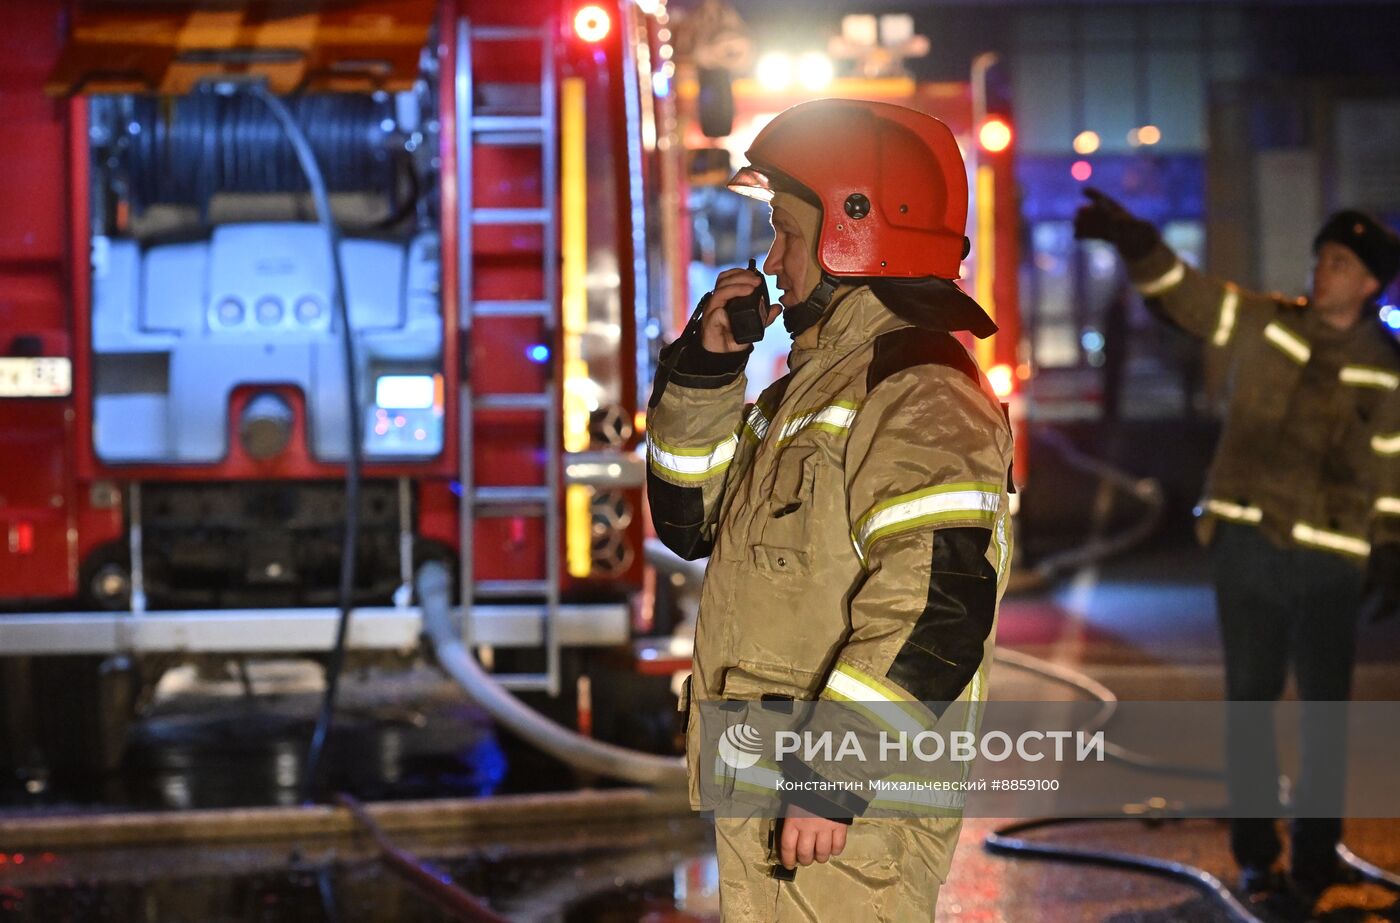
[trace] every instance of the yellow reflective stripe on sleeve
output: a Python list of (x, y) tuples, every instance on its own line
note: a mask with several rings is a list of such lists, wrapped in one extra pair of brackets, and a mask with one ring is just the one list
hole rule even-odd
[(911, 813), (922, 813), (937, 814), (948, 811), (948, 816), (956, 816), (966, 805), (966, 792), (959, 790), (943, 790), (933, 787), (926, 779), (893, 777), (886, 779), (867, 783), (868, 789), (877, 793), (869, 800), (869, 806)]
[(1388, 434), (1378, 434), (1372, 437), (1371, 446), (1375, 453), (1386, 456), (1400, 454), (1400, 433), (1392, 433)]
[(1271, 322), (1264, 330), (1265, 338), (1299, 364), (1303, 364), (1308, 361), (1311, 351), (1307, 342), (1285, 326), (1277, 322)]
[(780, 443), (789, 440), (798, 433), (808, 428), (837, 433), (845, 432), (853, 423), (856, 412), (856, 404), (848, 401), (839, 401), (819, 409), (794, 415), (785, 422), (778, 437)]
[(1227, 285), (1221, 301), (1218, 322), (1212, 338), (1212, 343), (1216, 346), (1224, 346), (1228, 344), (1235, 324), (1239, 298), (1238, 289), (1233, 285)]
[[(976, 704), (986, 700), (985, 684), (986, 661), (985, 657), (966, 688), (967, 700), (971, 703)], [(969, 711), (968, 720), (968, 729), (973, 730), (978, 716), (976, 712)]]
[(920, 712), (922, 707), (908, 699), (887, 684), (844, 661), (839, 661), (832, 670), (821, 693), (821, 698), (849, 703), (857, 706), (878, 724), (888, 729), (916, 734), (928, 729), (928, 721)]
[(672, 447), (648, 437), (648, 455), (652, 466), (660, 474), (683, 481), (694, 482), (702, 481), (721, 473), (727, 468), (733, 457), (738, 444), (738, 438), (732, 435), (714, 445), (700, 448)]
[[(946, 789), (930, 784), (930, 778), (897, 774), (860, 783), (862, 787), (855, 789), (857, 794), (868, 798), (868, 806), (924, 815), (960, 817), (965, 806), (966, 792), (959, 789)], [(728, 765), (718, 754), (715, 760), (713, 779), (722, 790), (732, 784), (734, 790), (781, 798), (787, 784), (779, 766), (770, 760), (763, 759), (751, 766), (737, 769)]]
[(1137, 285), (1138, 290), (1142, 295), (1150, 297), (1160, 294), (1178, 285), (1185, 276), (1185, 265), (1179, 259), (1170, 269), (1157, 278)]
[(1386, 370), (1367, 366), (1348, 365), (1343, 367), (1339, 374), (1339, 380), (1345, 384), (1376, 388), (1384, 390), (1395, 390), (1400, 384), (1400, 376)]
[[(967, 712), (964, 730), (970, 734), (976, 734), (980, 728), (982, 707), (987, 697), (986, 690), (986, 675), (988, 664), (985, 655), (965, 690), (969, 705)], [(962, 773), (963, 782), (970, 776), (971, 764), (965, 762)]]
[(1262, 510), (1254, 506), (1247, 506), (1216, 499), (1208, 499), (1205, 505), (1208, 511), (1223, 518), (1241, 522), (1257, 523), (1262, 520)]
[(855, 701), (884, 701), (899, 702), (904, 700), (897, 690), (842, 660), (836, 664), (829, 676), (823, 695), (828, 691), (837, 693), (846, 700)]
[(724, 788), (732, 782), (734, 789), (770, 795), (776, 795), (781, 792), (782, 774), (777, 764), (770, 760), (761, 759), (753, 765), (741, 769), (728, 765), (718, 753), (715, 759), (713, 779), (716, 784)]
[(833, 674), (833, 678), (823, 690), (821, 698), (827, 701), (839, 702), (856, 710), (875, 725), (887, 731), (915, 735), (927, 729), (926, 725), (920, 722), (907, 712), (903, 703), (871, 699), (868, 693), (848, 688), (850, 682)]
[(769, 422), (759, 405), (755, 404), (751, 408), (745, 422), (745, 435), (751, 435), (761, 442), (768, 430)]
[(1400, 497), (1386, 496), (1380, 496), (1375, 502), (1375, 511), (1383, 514), (1400, 515)]
[(882, 538), (939, 523), (970, 519), (992, 526), (1000, 507), (1000, 485), (984, 482), (961, 482), (927, 488), (895, 497), (876, 504), (862, 516), (853, 529), (853, 541), (858, 555), (864, 560), (872, 544)]
[(1370, 554), (1370, 544), (1364, 539), (1354, 536), (1323, 530), (1303, 522), (1298, 522), (1293, 527), (1292, 536), (1296, 542), (1316, 547), (1364, 557)]

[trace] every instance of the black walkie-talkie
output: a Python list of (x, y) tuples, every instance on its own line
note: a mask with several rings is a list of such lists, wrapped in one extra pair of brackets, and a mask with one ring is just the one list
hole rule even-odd
[(763, 339), (770, 305), (767, 284), (754, 259), (750, 259), (747, 268), (758, 276), (761, 281), (751, 294), (734, 298), (725, 304), (731, 335), (736, 343), (743, 344), (756, 343)]

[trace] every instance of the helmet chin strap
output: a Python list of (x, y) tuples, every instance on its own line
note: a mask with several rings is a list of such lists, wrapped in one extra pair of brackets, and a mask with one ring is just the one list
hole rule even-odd
[(819, 282), (805, 300), (783, 311), (783, 323), (790, 336), (794, 339), (819, 321), (829, 307), (835, 292), (840, 283), (839, 279), (823, 273)]

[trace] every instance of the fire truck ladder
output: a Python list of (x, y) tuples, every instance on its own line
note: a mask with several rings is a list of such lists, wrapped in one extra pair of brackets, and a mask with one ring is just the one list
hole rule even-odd
[[(559, 277), (557, 127), (553, 41), (549, 28), (476, 26), (459, 19), (456, 50), (457, 147), (458, 151), (460, 323), (464, 343), (469, 343), (475, 317), (540, 318), (548, 335), (558, 330)], [(461, 568), (463, 643), (472, 647), (472, 625), (478, 601), (489, 599), (540, 599), (545, 672), (495, 674), (493, 678), (505, 688), (544, 691), (557, 696), (561, 677), (559, 622), (561, 570), (560, 527), (562, 451), (561, 414), (552, 377), (541, 392), (473, 394), (470, 372), (461, 375), (460, 402)], [(476, 301), (473, 288), (473, 230), (482, 225), (533, 225), (541, 227), (543, 290), (540, 300)], [(503, 486), (476, 484), (473, 478), (473, 427), (478, 411), (525, 411), (540, 414), (545, 458), (545, 483)], [(486, 42), (538, 43), (541, 65), (537, 112), (478, 112), (474, 101), (473, 44)], [(545, 572), (543, 580), (477, 580), (473, 574), (474, 522), (478, 516), (532, 516), (544, 520)], [(482, 145), (538, 146), (540, 150), (542, 203), (537, 208), (478, 207), (472, 180), (473, 150)]]

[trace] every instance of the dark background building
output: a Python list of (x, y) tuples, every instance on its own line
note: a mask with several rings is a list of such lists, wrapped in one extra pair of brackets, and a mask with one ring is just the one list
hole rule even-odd
[[(906, 62), (919, 80), (966, 80), (976, 55), (995, 51), (1005, 70), (1005, 88), (1014, 117), (1024, 230), (1022, 294), (1027, 356), (1038, 370), (1043, 398), (1055, 377), (1044, 372), (1102, 367), (1115, 326), (1129, 332), (1127, 414), (1135, 416), (1188, 415), (1205, 403), (1190, 347), (1146, 317), (1109, 249), (1074, 244), (1069, 222), (1085, 184), (1103, 189), (1156, 222), (1185, 258), (1247, 286), (1299, 295), (1306, 287), (1311, 236), (1326, 213), (1344, 206), (1363, 207), (1400, 227), (1400, 18), (1400, 5), (1385, 3), (1196, 3), (994, 2), (967, 0), (899, 5), (846, 2), (803, 3), (801, 16), (769, 0), (740, 0), (735, 4), (750, 26), (757, 50), (823, 48), (846, 13), (908, 12), (930, 43), (929, 55)], [(1065, 402), (1042, 400), (1040, 413), (1082, 415)], [(1107, 314), (1120, 301), (1127, 317), (1117, 326)]]

